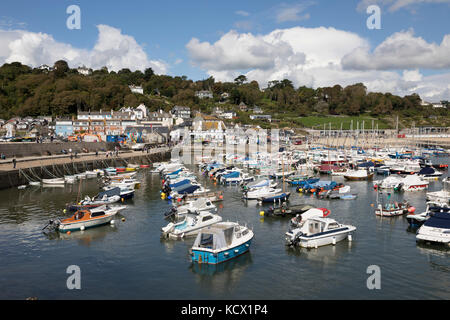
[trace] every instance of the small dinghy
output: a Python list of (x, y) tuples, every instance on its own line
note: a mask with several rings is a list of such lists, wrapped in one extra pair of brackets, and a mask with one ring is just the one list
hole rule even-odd
[(82, 231), (86, 229), (103, 225), (110, 223), (114, 223), (113, 217), (120, 211), (124, 210), (126, 206), (111, 207), (107, 206), (102, 206), (91, 210), (82, 210), (78, 211), (71, 217), (66, 219), (60, 220), (51, 220), (47, 226), (43, 229), (51, 228), (48, 230), (54, 230), (65, 233), (71, 231)]
[(351, 235), (357, 229), (354, 226), (341, 224), (334, 219), (328, 218), (315, 217), (306, 220), (301, 227), (291, 230), (286, 233), (286, 244), (289, 246), (298, 246), (306, 248), (318, 248), (318, 247), (332, 244), (334, 245), (338, 242), (347, 238), (351, 241)]
[(42, 182), (45, 185), (64, 185), (65, 183), (65, 182), (64, 178), (57, 178), (53, 179), (43, 179)]
[(192, 262), (207, 264), (218, 264), (229, 260), (248, 252), (254, 235), (253, 231), (234, 222), (220, 222), (209, 227), (202, 229), (198, 235), (190, 251)]

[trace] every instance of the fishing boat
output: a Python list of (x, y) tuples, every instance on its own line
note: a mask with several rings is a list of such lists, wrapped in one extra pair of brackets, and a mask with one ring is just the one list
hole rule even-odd
[(365, 169), (360, 169), (362, 170), (349, 170), (344, 176), (345, 179), (348, 180), (353, 181), (368, 180), (372, 180), (374, 175), (374, 172), (369, 172), (369, 171)]
[(416, 239), (418, 241), (422, 241), (435, 243), (440, 244), (450, 245), (450, 214), (447, 212), (437, 212), (430, 217), (419, 229), (417, 232)]
[(211, 213), (207, 211), (203, 211), (196, 214), (185, 214), (182, 220), (176, 223), (170, 222), (167, 226), (162, 228), (162, 236), (167, 238), (174, 239), (182, 239), (188, 236), (192, 236), (197, 234), (201, 229), (214, 224), (222, 221), (222, 217)]
[(415, 208), (410, 206), (410, 205), (405, 199), (404, 201), (400, 203), (392, 201), (389, 202), (384, 204), (379, 203), (375, 210), (375, 213), (377, 216), (390, 217), (403, 215), (407, 213), (413, 213), (415, 210)]
[(86, 229), (103, 225), (110, 223), (114, 223), (113, 219), (116, 214), (126, 208), (126, 206), (108, 207), (110, 206), (103, 206), (90, 210), (82, 210), (78, 211), (71, 217), (66, 219), (60, 220), (51, 220), (47, 226), (44, 229), (48, 228), (56, 230), (60, 232), (78, 231), (82, 231)]
[(200, 233), (198, 234), (190, 251), (192, 262), (208, 264), (218, 264), (229, 260), (248, 252), (254, 235), (253, 231), (246, 227), (234, 222), (220, 222), (209, 227), (202, 229)]
[(298, 246), (306, 248), (316, 248), (322, 246), (333, 244), (334, 245), (338, 242), (347, 238), (351, 241), (351, 235), (356, 230), (356, 226), (340, 224), (336, 220), (329, 218), (314, 217), (306, 220), (301, 227), (288, 231), (285, 238), (287, 246)]

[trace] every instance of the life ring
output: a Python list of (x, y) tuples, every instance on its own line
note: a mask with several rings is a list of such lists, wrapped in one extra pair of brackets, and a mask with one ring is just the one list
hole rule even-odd
[(323, 211), (323, 217), (327, 217), (331, 212), (329, 209), (323, 208), (318, 209)]

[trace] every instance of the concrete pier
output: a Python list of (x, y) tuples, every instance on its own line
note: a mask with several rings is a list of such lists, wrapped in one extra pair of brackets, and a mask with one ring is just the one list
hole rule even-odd
[(70, 158), (70, 155), (41, 156), (42, 157), (28, 157), (17, 159), (16, 167), (15, 169), (11, 159), (0, 161), (0, 189), (4, 189), (24, 185), (28, 185), (30, 181), (39, 181), (42, 179), (51, 179), (57, 177), (64, 177), (64, 175), (71, 175), (84, 172), (88, 170), (101, 169), (109, 167), (115, 167), (126, 166), (129, 164), (147, 165), (156, 162), (166, 161), (170, 159), (171, 149), (167, 147), (152, 149), (147, 152), (138, 151), (120, 152), (118, 156), (106, 156), (106, 152), (100, 152), (97, 157), (95, 153), (79, 154), (77, 158)]

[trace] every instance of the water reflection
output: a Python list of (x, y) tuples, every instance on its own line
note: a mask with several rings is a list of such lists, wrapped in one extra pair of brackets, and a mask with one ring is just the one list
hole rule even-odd
[(205, 288), (205, 289), (215, 293), (232, 292), (234, 287), (238, 285), (241, 281), (245, 279), (244, 277), (246, 269), (253, 263), (251, 254), (251, 250), (241, 256), (217, 265), (213, 265), (193, 263), (189, 266), (189, 270), (195, 275), (195, 281)]
[(312, 248), (308, 249), (299, 247), (290, 247), (286, 246), (286, 252), (288, 256), (292, 256), (297, 257), (315, 262), (320, 262), (326, 265), (330, 265), (335, 264), (345, 257), (345, 255), (349, 254), (352, 250), (353, 242), (346, 239), (339, 242), (335, 245), (329, 245), (316, 248), (318, 249)]
[(118, 231), (118, 227), (115, 225), (105, 225), (82, 231), (76, 231), (69, 234), (65, 233), (61, 233), (56, 231), (43, 234), (50, 240), (63, 240), (76, 241), (79, 245), (89, 247), (94, 243), (92, 242), (99, 241), (105, 239), (107, 235), (114, 233)]

